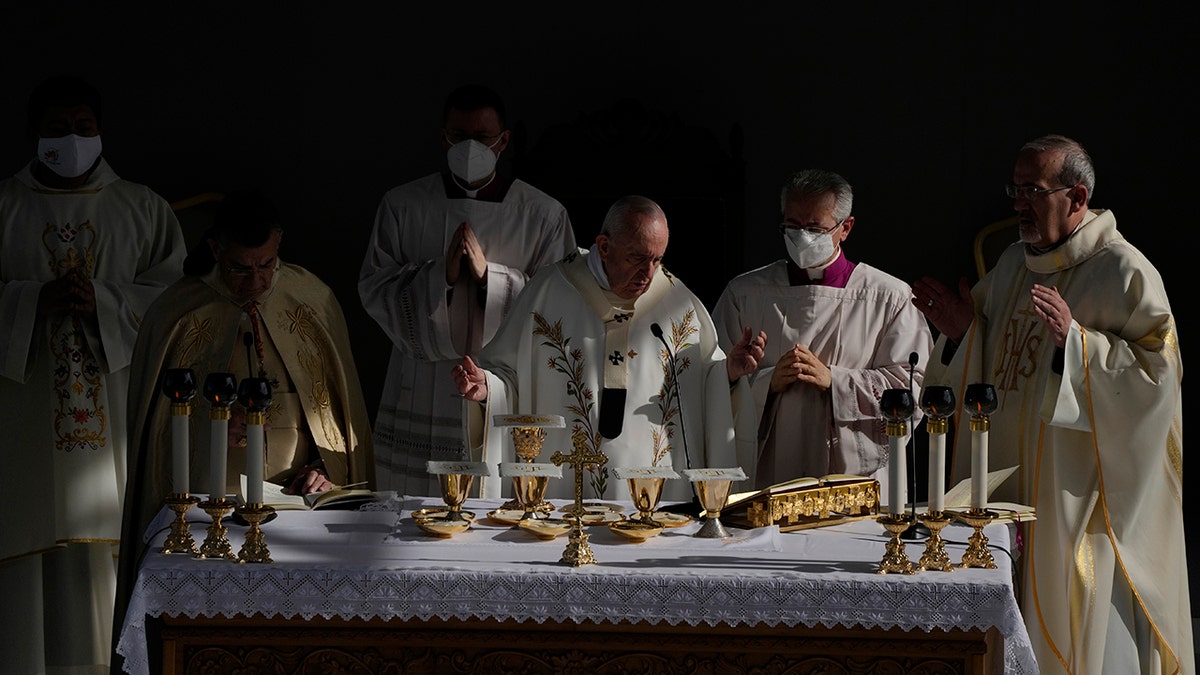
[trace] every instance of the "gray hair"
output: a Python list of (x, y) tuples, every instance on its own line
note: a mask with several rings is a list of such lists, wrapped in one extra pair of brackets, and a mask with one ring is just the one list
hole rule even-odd
[(638, 195), (630, 195), (618, 199), (609, 209), (604, 219), (599, 233), (614, 239), (622, 238), (636, 221), (630, 216), (637, 215), (646, 215), (666, 221), (665, 213), (657, 203), (646, 197)]
[(1080, 184), (1087, 188), (1089, 199), (1095, 188), (1095, 174), (1092, 159), (1080, 143), (1063, 135), (1049, 134), (1028, 142), (1021, 148), (1021, 152), (1030, 151), (1039, 153), (1048, 152), (1061, 152), (1064, 156), (1062, 166), (1055, 180), (1062, 185), (1072, 186)]
[(831, 171), (815, 169), (796, 171), (790, 177), (781, 190), (781, 211), (785, 211), (788, 198), (800, 198), (824, 195), (831, 192), (835, 194), (835, 204), (832, 215), (839, 224), (851, 215), (853, 201), (853, 193), (851, 185), (840, 175)]

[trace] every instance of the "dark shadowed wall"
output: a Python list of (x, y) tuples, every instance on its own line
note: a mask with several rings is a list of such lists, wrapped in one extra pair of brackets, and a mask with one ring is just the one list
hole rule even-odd
[[(387, 360), (389, 343), (361, 308), (354, 283), (376, 207), (385, 189), (439, 168), (440, 103), (447, 90), (467, 81), (490, 83), (508, 98), (511, 125), (520, 124), (530, 148), (550, 129), (628, 99), (712, 134), (728, 153), (736, 137), (745, 168), (740, 247), (712, 246), (713, 270), (750, 269), (780, 256), (778, 186), (790, 169), (820, 166), (841, 172), (855, 186), (857, 227), (845, 246), (849, 255), (909, 280), (926, 273), (948, 281), (974, 274), (970, 248), (975, 230), (1012, 212), (1002, 190), (1019, 144), (1047, 132), (1065, 133), (1080, 140), (1094, 156), (1098, 177), (1093, 206), (1114, 209), (1125, 236), (1157, 264), (1173, 297), (1184, 353), (1191, 333), (1186, 265), (1194, 262), (1185, 199), (1196, 187), (1196, 20), (1184, 2), (1114, 10), (1049, 3), (742, 3), (727, 6), (672, 3), (386, 3), (367, 10), (365, 3), (158, 3), (150, 9), (102, 8), (100, 4), (42, 2), (0, 11), (0, 174), (16, 171), (35, 151), (23, 129), (27, 91), (47, 74), (73, 70), (90, 78), (105, 93), (104, 153), (121, 176), (147, 184), (169, 199), (245, 185), (262, 186), (281, 206), (288, 226), (283, 255), (321, 274), (339, 294), (356, 342), (354, 350), (373, 415)], [(628, 169), (583, 150), (561, 160), (560, 177)], [(673, 241), (703, 237), (692, 222), (671, 219)], [(585, 246), (599, 225), (575, 219)]]

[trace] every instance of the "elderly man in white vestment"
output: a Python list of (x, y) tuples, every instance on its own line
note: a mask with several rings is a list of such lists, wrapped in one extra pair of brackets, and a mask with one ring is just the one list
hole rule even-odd
[[(265, 377), (271, 384), (272, 400), (265, 413), (265, 480), (284, 486), (295, 494), (307, 494), (354, 482), (374, 488), (372, 445), (369, 420), (342, 310), (330, 287), (306, 269), (278, 258), (284, 229), (273, 206), (257, 191), (235, 191), (225, 198), (216, 211), (213, 229), (187, 259), (186, 276), (166, 290), (147, 312), (136, 348), (130, 386), (131, 446), (116, 617), (118, 632), (145, 547), (143, 535), (168, 493), (174, 491), (170, 451), (173, 441), (169, 401), (161, 392), (161, 373), (168, 368), (192, 368), (201, 389), (207, 374), (228, 372), (240, 381), (247, 377)], [(209, 403), (198, 392), (192, 406), (191, 492), (208, 494), (213, 481), (210, 472), (211, 424)], [(240, 477), (246, 466), (245, 410), (234, 403), (228, 428), (225, 493), (240, 493)]]
[(130, 361), (141, 318), (152, 301), (180, 275), (185, 249), (183, 233), (167, 202), (145, 186), (120, 179), (101, 155), (101, 94), (88, 83), (74, 76), (56, 76), (43, 81), (29, 97), (29, 125), (38, 151), (35, 159), (0, 187), (0, 408), (4, 415), (0, 492), (5, 498), (5, 527), (0, 542), (0, 584), (5, 597), (0, 613), (6, 637), (5, 672), (106, 672), (110, 664), (109, 638), (116, 578), (115, 562), (125, 484), (126, 396)]
[(504, 103), (497, 93), (480, 85), (466, 85), (451, 92), (444, 103), (441, 136), (447, 152), (447, 169), (393, 188), (382, 199), (360, 272), (358, 289), (364, 307), (394, 343), (374, 427), (378, 488), (419, 495), (440, 494), (436, 481), (426, 473), (427, 460), (462, 460), (468, 456), (462, 432), (462, 406), (447, 375), (463, 355), (475, 355), (490, 340), (528, 278), (539, 268), (562, 259), (577, 248), (566, 208), (547, 194), (497, 168), (497, 160), (510, 141)]
[(884, 389), (913, 387), (917, 397), (933, 340), (925, 317), (911, 305), (911, 286), (871, 265), (849, 261), (842, 247), (855, 224), (852, 186), (835, 172), (813, 169), (793, 173), (781, 190), (782, 223), (780, 229), (788, 257), (741, 275), (729, 282), (712, 311), (721, 345), (728, 349), (742, 338), (747, 327), (763, 330), (769, 339), (764, 366), (750, 376), (755, 405), (744, 410), (757, 434), (738, 442), (752, 442), (756, 455), (755, 488), (761, 488), (797, 477), (847, 473), (877, 478), (887, 494), (887, 437), (878, 402)]
[[(913, 302), (940, 332), (926, 382), (950, 385), (960, 394), (970, 382), (993, 383), (1000, 405), (989, 421), (989, 469), (1019, 468), (997, 491), (994, 498), (1035, 506), (1037, 521), (1027, 524), (1019, 585), (1022, 610), (1042, 673), (1194, 673), (1194, 656), (1182, 512), (1181, 362), (1175, 324), (1162, 279), (1152, 264), (1118, 232), (1114, 212), (1088, 208), (1096, 180), (1091, 159), (1078, 142), (1052, 134), (1027, 143), (1019, 150), (1008, 191), (1019, 219), (1020, 240), (1007, 247), (995, 267), (972, 288), (962, 279), (955, 290), (928, 276), (913, 284)], [(970, 439), (965, 412), (959, 410), (953, 478), (962, 480), (970, 471)]]
[[(494, 414), (523, 413), (564, 416), (565, 428), (546, 430), (543, 463), (556, 451), (604, 452), (607, 466), (589, 469), (590, 494), (597, 498), (624, 498), (614, 481), (607, 481), (605, 469), (615, 467), (725, 468), (744, 465), (735, 452), (730, 386), (758, 366), (764, 336), (746, 334), (725, 359), (706, 308), (684, 284), (660, 266), (669, 238), (666, 216), (658, 205), (646, 197), (632, 196), (618, 200), (609, 210), (593, 247), (544, 270), (532, 278), (492, 342), (480, 352), (479, 364), (465, 356), (452, 375), (465, 400), (473, 457), (491, 465), (516, 460), (508, 429), (490, 425)], [(690, 501), (693, 489), (685, 479), (666, 481), (663, 500)], [(549, 485), (547, 496), (569, 498), (574, 495), (573, 473), (569, 471)], [(499, 480), (485, 480), (484, 496), (499, 496), (502, 491)]]

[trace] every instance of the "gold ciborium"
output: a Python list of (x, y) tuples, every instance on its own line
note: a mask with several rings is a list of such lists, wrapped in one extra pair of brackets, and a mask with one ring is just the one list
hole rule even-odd
[(736, 480), (744, 480), (748, 477), (740, 467), (725, 468), (683, 469), (683, 475), (691, 481), (701, 505), (705, 510), (705, 522), (693, 536), (704, 538), (725, 538), (730, 535), (719, 519), (728, 498), (732, 482)]
[(525, 512), (520, 520), (535, 519), (545, 519), (549, 517), (547, 511), (540, 506), (545, 503), (544, 497), (550, 478), (562, 478), (562, 467), (551, 463), (537, 463), (513, 462), (499, 464), (499, 472), (501, 477), (511, 478), (517, 506)]
[(426, 462), (428, 472), (437, 476), (442, 498), (448, 509), (443, 519), (452, 521), (473, 519), (474, 514), (462, 510), (476, 476), (487, 476), (491, 474), (485, 462), (459, 461), (430, 461)]
[[(565, 428), (565, 419), (560, 415), (516, 414), (509, 415), (500, 414), (492, 416), (494, 427), (509, 428), (514, 447), (514, 454), (522, 463), (535, 463), (542, 450), (548, 428)], [(540, 511), (548, 514), (554, 508), (542, 498), (535, 506)], [(515, 499), (507, 502), (500, 508), (505, 509), (523, 508)]]

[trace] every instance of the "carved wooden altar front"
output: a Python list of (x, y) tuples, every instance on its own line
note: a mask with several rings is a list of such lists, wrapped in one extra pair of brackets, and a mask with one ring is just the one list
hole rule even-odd
[(969, 675), (989, 673), (990, 656), (999, 648), (997, 630), (913, 631), (845, 628), (688, 626), (471, 620), (388, 621), (346, 620), (283, 620), (165, 617), (155, 622), (165, 675), (243, 672), (266, 673), (430, 674), (477, 673), (585, 673), (592, 674), (665, 673), (683, 675), (713, 675), (725, 673), (849, 673)]

